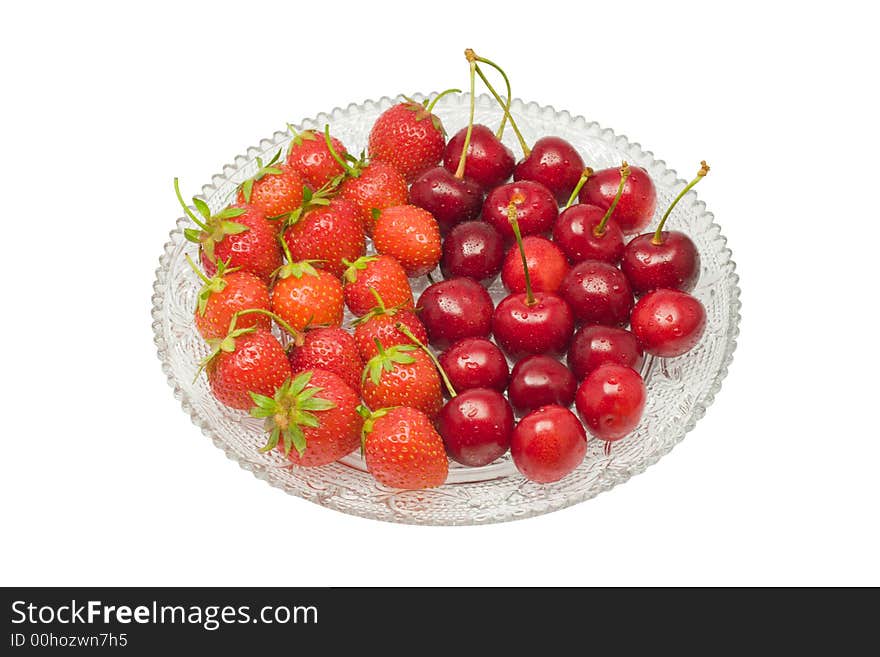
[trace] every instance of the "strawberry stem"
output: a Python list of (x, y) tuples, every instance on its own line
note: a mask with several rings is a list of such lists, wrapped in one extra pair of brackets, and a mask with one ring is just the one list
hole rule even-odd
[(256, 308), (252, 308), (239, 311), (234, 315), (231, 331), (237, 321), (238, 317), (250, 314), (260, 314), (271, 318), (288, 333), (294, 338), (295, 343), (299, 346), (303, 343), (303, 335), (283, 319), (275, 313), (264, 309)]
[(672, 210), (685, 194), (697, 184), (701, 179), (707, 175), (710, 169), (705, 160), (701, 161), (701, 167), (696, 176), (675, 198), (665, 212), (655, 232), (652, 242), (655, 245), (662, 245), (662, 233), (664, 225)]
[(433, 109), (440, 98), (451, 93), (461, 93), (461, 90), (456, 88), (452, 88), (444, 91), (440, 93), (432, 100), (426, 105), (426, 111), (430, 113)]
[(622, 195), (626, 181), (630, 174), (630, 168), (627, 162), (623, 160), (620, 170), (620, 180), (617, 192), (611, 204), (608, 208), (600, 223), (594, 230), (594, 236), (599, 237), (604, 235), (607, 223), (614, 211)]
[(188, 253), (187, 255), (186, 253), (185, 258), (191, 268), (196, 274), (206, 285), (210, 285), (211, 281), (195, 264)]
[(515, 202), (511, 201), (507, 208), (508, 220), (514, 233), (515, 239), (521, 256), (524, 273), (526, 289), (526, 306), (533, 306), (536, 302), (533, 293), (527, 259), (517, 218), (517, 211)]
[(334, 148), (330, 137), (329, 124), (325, 124), (324, 131), (324, 138), (329, 152), (339, 165), (352, 177), (358, 177), (361, 173), (349, 165), (344, 158), (339, 155)]
[(454, 174), (454, 178), (463, 179), (465, 171), (467, 154), (469, 149), (473, 128), (475, 105), (475, 72), (476, 64), (472, 60), (469, 65), (470, 69), (469, 77), (470, 81), (470, 92), (469, 121), (458, 165)]
[[(503, 120), (509, 120), (522, 149), (524, 157), (528, 157), (531, 151), (521, 133), (518, 126), (510, 113), (510, 105), (511, 103), (509, 79), (503, 69), (492, 61), (477, 55), (471, 50), (466, 52), (466, 56), (470, 60), (472, 55), (474, 61), (483, 63), (495, 69), (502, 77), (507, 85), (508, 95), (508, 101), (505, 102), (499, 95), (492, 84), (488, 80), (478, 64), (476, 67), (476, 72), (500, 106), (503, 110), (504, 116)], [(503, 124), (500, 132), (503, 132)]]
[(203, 221), (199, 220), (191, 210), (182, 197), (179, 187), (179, 181), (176, 176), (174, 179), (174, 187), (177, 198), (186, 215), (198, 226), (205, 232), (211, 232), (207, 225)]
[(451, 398), (455, 398), (457, 394), (442, 366), (439, 361), (426, 345), (419, 340), (406, 325), (401, 322), (396, 322), (395, 327), (417, 346), (428, 356), (436, 368), (449, 392)]
[(578, 182), (563, 209), (568, 209), (574, 202), (578, 196), (582, 188), (587, 181), (594, 173), (593, 169), (590, 167), (586, 167), (583, 172)]

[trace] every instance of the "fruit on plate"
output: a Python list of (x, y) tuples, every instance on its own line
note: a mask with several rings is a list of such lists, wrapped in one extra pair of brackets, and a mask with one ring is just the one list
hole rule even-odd
[(567, 355), (567, 364), (578, 381), (582, 381), (592, 371), (604, 364), (616, 364), (632, 368), (638, 371), (643, 361), (643, 350), (634, 334), (625, 329), (599, 325), (587, 325), (578, 330), (575, 334)]
[(702, 160), (701, 167), (696, 176), (675, 198), (665, 212), (655, 232), (637, 236), (627, 244), (622, 257), (621, 268), (629, 280), (636, 295), (640, 296), (654, 289), (668, 288), (691, 292), (699, 276), (700, 258), (696, 245), (688, 236), (679, 231), (665, 231), (664, 227), (673, 209), (685, 194), (707, 175), (710, 167)]
[(606, 453), (610, 448), (610, 444), (621, 439), (635, 430), (641, 420), (646, 400), (646, 388), (641, 376), (631, 368), (614, 364), (604, 364), (591, 372), (578, 388), (575, 401), (577, 410), (587, 429), (592, 435), (606, 442)]
[(442, 96), (460, 90), (450, 89), (438, 95), (430, 102), (421, 103), (408, 99), (404, 102), (396, 104), (383, 112), (374, 123), (369, 135), (369, 155), (371, 160), (387, 162), (396, 168), (408, 182), (412, 182), (419, 174), (439, 163), (445, 147), (445, 131), (442, 123), (438, 117), (432, 113), (433, 107)]
[(514, 237), (509, 219), (508, 209), (512, 204), (515, 209), (522, 236), (546, 233), (551, 230), (558, 216), (558, 208), (555, 199), (549, 190), (539, 183), (531, 181), (521, 181), (506, 184), (495, 188), (489, 192), (484, 202), (482, 213), (483, 219), (495, 228), (510, 242)]
[(569, 272), (558, 291), (569, 305), (578, 321), (583, 323), (613, 326), (623, 326), (628, 323), (634, 300), (628, 280), (619, 269), (605, 262), (589, 260), (575, 265)]
[(353, 261), (365, 254), (365, 239), (357, 208), (352, 202), (337, 198), (329, 201), (327, 205), (320, 205), (291, 219), (291, 225), (284, 230), (283, 238), (292, 259), (298, 261), (306, 260), (314, 261), (322, 268), (339, 277), (347, 270), (346, 261)]
[(291, 367), (291, 371), (295, 374), (306, 371), (319, 369), (328, 371), (340, 377), (352, 390), (359, 390), (360, 380), (364, 365), (353, 336), (342, 328), (330, 327), (328, 328), (316, 328), (306, 332), (299, 345), (294, 345), (288, 353), (288, 359)]
[(432, 215), (424, 209), (411, 205), (398, 205), (383, 209), (375, 222), (373, 237), (374, 245), (378, 253), (394, 257), (403, 267), (409, 277), (421, 276), (433, 270), (439, 262), (442, 254), (441, 239), (438, 226)]
[(174, 178), (174, 186), (178, 201), (186, 214), (198, 228), (184, 228), (184, 235), (187, 240), (200, 245), (201, 264), (208, 275), (213, 276), (217, 270), (217, 263), (223, 261), (228, 267), (250, 272), (267, 281), (275, 270), (282, 265), (281, 251), (276, 239), (277, 227), (270, 222), (262, 211), (256, 208), (230, 206), (213, 215), (207, 204), (198, 197), (193, 197), (193, 204), (201, 217), (197, 217), (186, 204), (180, 192), (178, 180)]
[[(656, 189), (647, 171), (640, 167), (630, 167), (630, 173), (626, 181), (615, 212), (614, 219), (624, 234), (631, 234), (640, 232), (648, 225), (653, 217), (656, 206)], [(617, 191), (620, 185), (621, 173), (619, 168), (607, 168), (595, 172), (584, 185), (579, 194), (580, 202), (607, 209), (617, 196)]]
[[(522, 242), (526, 257), (526, 267), (529, 271), (533, 292), (557, 292), (569, 269), (568, 262), (564, 253), (553, 242), (542, 236), (531, 235), (523, 238)], [(514, 244), (509, 250), (503, 262), (501, 275), (504, 286), (511, 292), (525, 292), (525, 274), (518, 245)]]
[(511, 436), (511, 454), (516, 468), (529, 480), (539, 483), (550, 483), (560, 480), (578, 467), (583, 460), (587, 449), (587, 437), (583, 426), (576, 416), (567, 408), (557, 405), (549, 405), (537, 409), (522, 418)]
[(344, 304), (342, 284), (337, 277), (327, 271), (315, 269), (311, 261), (296, 262), (291, 260), (279, 270), (277, 279), (271, 291), (271, 310), (298, 331), (311, 326), (340, 326), (343, 318)]
[(531, 355), (517, 362), (511, 373), (508, 395), (512, 406), (520, 413), (526, 413), (542, 406), (554, 404), (566, 407), (570, 406), (574, 400), (577, 387), (577, 382), (571, 371), (557, 359), (544, 355)]
[(376, 344), (378, 353), (367, 362), (362, 376), (361, 395), (369, 409), (380, 409), (385, 407), (402, 406), (418, 409), (431, 418), (435, 417), (442, 405), (442, 398), (439, 375), (430, 358), (418, 347), (411, 344), (393, 346), (386, 348)]
[(491, 331), (491, 324), (494, 307), (491, 297), (485, 288), (473, 279), (460, 277), (449, 279), (435, 283), (426, 288), (420, 296), (416, 305), (417, 314), (427, 330), (429, 341), (438, 348), (442, 349), (459, 340), (470, 337), (488, 337)]
[(646, 352), (657, 356), (669, 358), (679, 356), (687, 352), (697, 344), (702, 336), (706, 325), (706, 312), (701, 302), (689, 294), (678, 290), (666, 289), (658, 289), (650, 292), (641, 298), (632, 311), (631, 323), (633, 332)]
[(414, 304), (412, 291), (405, 271), (398, 261), (390, 256), (380, 255), (361, 256), (353, 262), (342, 261), (347, 267), (343, 276), (344, 296), (346, 304), (351, 312), (359, 317), (364, 315), (376, 306), (376, 293), (391, 308), (412, 308)]
[(281, 225), (280, 219), (296, 210), (303, 203), (304, 181), (301, 175), (287, 164), (278, 162), (282, 152), (280, 148), (270, 161), (265, 165), (260, 157), (256, 158), (257, 172), (241, 184), (237, 196), (237, 205), (242, 206), (247, 205), (261, 210), (269, 220), (279, 221), (279, 229)]
[(499, 347), (486, 338), (465, 338), (453, 344), (438, 357), (439, 363), (447, 375), (453, 387), (460, 393), (473, 388), (489, 388), (502, 392), (506, 390), (510, 375), (507, 361)]
[(354, 338), (363, 361), (367, 361), (378, 353), (376, 342), (387, 348), (396, 345), (405, 345), (410, 343), (409, 339), (396, 328), (397, 323), (403, 324), (423, 341), (428, 341), (426, 329), (413, 311), (405, 307), (387, 307), (379, 293), (372, 289), (376, 305), (367, 313), (354, 322)]
[[(215, 275), (210, 278), (200, 271), (187, 253), (186, 259), (192, 269), (204, 284), (198, 294), (197, 306), (194, 313), (195, 324), (202, 337), (207, 340), (226, 336), (233, 317), (240, 311), (252, 308), (260, 308), (266, 311), (270, 310), (269, 291), (265, 281), (251, 273), (237, 270), (228, 270), (223, 262), (218, 263)], [(265, 315), (254, 313), (241, 318), (237, 324), (238, 328), (248, 328), (255, 327), (267, 329), (271, 328), (271, 319)]]
[(394, 488), (410, 490), (434, 488), (443, 484), (448, 474), (448, 461), (442, 440), (429, 417), (419, 410), (411, 407), (380, 408), (372, 413), (367, 412), (363, 427), (362, 447), (368, 471), (382, 484)]
[(481, 281), (491, 281), (500, 271), (504, 255), (504, 240), (495, 228), (483, 221), (468, 221), (457, 225), (450, 231), (443, 241), (443, 252), (440, 264), (441, 271), (446, 278), (465, 276)]
[(359, 397), (339, 376), (323, 369), (313, 369), (296, 374), (281, 385), (273, 396), (251, 393), (254, 405), (250, 410), (250, 416), (264, 419), (264, 427), (269, 436), (261, 452), (278, 448), (294, 463), (301, 466), (319, 466), (331, 463), (354, 451), (360, 442), (363, 419), (358, 411)]
[[(324, 135), (310, 129), (296, 134), (292, 126), (288, 127), (293, 136), (290, 143), (287, 158), (288, 166), (299, 173), (312, 189), (317, 190), (329, 184), (336, 179), (340, 178), (345, 174), (345, 170), (328, 147)], [(344, 146), (337, 138), (328, 137), (334, 153), (343, 158), (348, 154)]]

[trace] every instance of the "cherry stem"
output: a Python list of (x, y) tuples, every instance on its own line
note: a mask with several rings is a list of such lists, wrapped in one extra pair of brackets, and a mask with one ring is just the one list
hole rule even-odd
[[(531, 151), (511, 114), (509, 109), (510, 101), (506, 102), (501, 98), (493, 86), (488, 80), (478, 65), (476, 65), (476, 72), (500, 106), (504, 113), (504, 118), (509, 120), (512, 127), (522, 148), (524, 157), (528, 157)], [(474, 55), (475, 60), (486, 64), (492, 67), (496, 70), (507, 80), (507, 76), (498, 65), (485, 58)]]
[(710, 169), (705, 160), (701, 161), (701, 167), (694, 179), (689, 183), (685, 187), (676, 197), (667, 209), (660, 221), (652, 239), (653, 245), (660, 245), (663, 243), (662, 236), (663, 227), (672, 210), (685, 194), (697, 184), (702, 178), (706, 176)]
[(536, 301), (533, 293), (527, 259), (517, 218), (517, 211), (515, 202), (511, 201), (507, 208), (508, 220), (512, 228), (517, 245), (521, 256), (524, 272), (526, 291), (526, 305), (530, 306), (534, 305)]
[(186, 215), (199, 227), (206, 232), (210, 232), (209, 228), (203, 221), (199, 220), (191, 210), (182, 197), (179, 187), (179, 180), (175, 176), (174, 181), (174, 187), (177, 198)]
[(192, 259), (189, 254), (185, 254), (185, 258), (191, 268), (200, 279), (207, 285), (211, 284), (211, 280), (197, 267)]
[(454, 174), (454, 178), (461, 179), (464, 177), (467, 156), (470, 144), (473, 128), (475, 105), (475, 72), (476, 64), (472, 60), (469, 65), (470, 69), (469, 77), (470, 81), (470, 95), (469, 118), (468, 128), (466, 132), (462, 150), (457, 168)]
[[(495, 97), (505, 110), (502, 119), (502, 121), (496, 134), (496, 138), (501, 139), (503, 135), (509, 115), (510, 106), (512, 101), (511, 87), (508, 76), (497, 64), (485, 58), (479, 56), (471, 49), (465, 49), (465, 55), (468, 61), (479, 61), (491, 66), (500, 73), (504, 81), (506, 87), (507, 97), (506, 103), (502, 103), (495, 93)], [(489, 84), (481, 71), (480, 74), (482, 79), (489, 87)], [(511, 118), (511, 123), (513, 126), (513, 121)]]
[(397, 330), (404, 334), (410, 341), (424, 351), (431, 360), (441, 377), (452, 399), (458, 395), (457, 394), (442, 366), (439, 361), (426, 345), (419, 340), (406, 325), (401, 322), (397, 322), (395, 326)]
[(591, 167), (586, 167), (583, 172), (578, 182), (563, 209), (563, 210), (568, 209), (574, 202), (577, 198), (582, 188), (587, 181), (595, 173)]
[(301, 345), (303, 340), (303, 335), (278, 315), (270, 311), (256, 308), (239, 311), (233, 316), (233, 324), (237, 321), (238, 317), (250, 314), (260, 314), (271, 318), (288, 333), (294, 338), (295, 344)]
[(599, 224), (594, 230), (594, 236), (599, 237), (604, 235), (607, 223), (612, 215), (622, 195), (626, 181), (630, 174), (630, 167), (625, 160), (620, 167), (620, 180), (617, 192), (611, 204)]
[(438, 101), (444, 96), (453, 93), (461, 93), (461, 90), (456, 88), (452, 88), (444, 91), (440, 93), (432, 100), (426, 105), (426, 111), (430, 113), (433, 109)]
[(332, 144), (329, 129), (329, 124), (325, 124), (324, 131), (324, 138), (329, 152), (334, 159), (345, 171), (349, 175), (353, 177), (358, 177), (360, 173), (352, 167), (337, 153)]

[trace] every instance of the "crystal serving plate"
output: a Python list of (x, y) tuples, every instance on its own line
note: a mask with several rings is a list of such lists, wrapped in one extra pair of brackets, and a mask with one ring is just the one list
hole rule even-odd
[[(314, 468), (295, 467), (276, 451), (261, 455), (258, 450), (266, 441), (259, 421), (219, 403), (210, 392), (205, 376), (195, 377), (198, 363), (208, 351), (192, 320), (200, 283), (185, 261), (186, 252), (195, 257), (196, 246), (184, 240), (183, 231), (191, 222), (180, 217), (164, 248), (155, 280), (152, 311), (154, 338), (163, 370), (184, 410), (204, 434), (244, 469), (286, 492), (338, 511), (381, 520), (417, 524), (455, 525), (500, 522), (542, 514), (585, 501), (645, 470), (679, 443), (703, 415), (719, 390), (735, 351), (740, 309), (738, 281), (731, 253), (711, 213), (692, 190), (674, 209), (668, 225), (690, 235), (699, 249), (703, 267), (694, 293), (707, 308), (707, 326), (699, 345), (685, 355), (671, 359), (646, 359), (643, 371), (649, 393), (643, 419), (634, 433), (613, 445), (610, 455), (604, 455), (601, 441), (591, 440), (583, 463), (572, 473), (554, 484), (534, 484), (518, 474), (508, 454), (486, 467), (468, 468), (452, 463), (446, 485), (429, 491), (402, 491), (381, 486), (368, 474), (357, 452), (332, 465)], [(511, 110), (528, 144), (545, 135), (557, 135), (571, 142), (594, 169), (617, 166), (624, 160), (647, 169), (656, 184), (658, 200), (653, 224), (685, 182), (641, 146), (584, 118), (546, 106), (514, 100)], [(325, 123), (353, 154), (366, 148), (369, 131), (378, 115), (397, 101), (386, 97), (326, 113), (295, 126), (296, 130), (323, 129)], [(290, 132), (277, 132), (224, 167), (201, 192), (213, 213), (228, 204), (237, 186), (256, 171), (256, 158), (269, 159), (292, 138)], [(467, 123), (469, 95), (461, 94), (443, 96), (434, 109), (451, 135)], [(477, 97), (475, 121), (495, 127), (502, 113), (490, 95)], [(499, 280), (489, 289), (496, 303), (506, 294)], [(427, 277), (412, 281), (416, 297), (428, 285)], [(520, 150), (509, 129), (503, 139), (516, 154)]]

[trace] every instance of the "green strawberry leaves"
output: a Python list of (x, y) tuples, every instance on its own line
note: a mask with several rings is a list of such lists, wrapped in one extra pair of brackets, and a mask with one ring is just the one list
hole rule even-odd
[(179, 186), (179, 180), (174, 178), (174, 187), (177, 198), (186, 215), (197, 225), (199, 229), (191, 228), (184, 229), (184, 235), (187, 240), (201, 246), (210, 261), (215, 261), (215, 255), (214, 250), (217, 243), (223, 240), (226, 235), (239, 234), (249, 230), (248, 226), (231, 220), (246, 214), (247, 208), (229, 206), (212, 215), (208, 204), (201, 198), (193, 197), (192, 202), (201, 218), (195, 215), (183, 199)]
[(213, 293), (221, 292), (227, 287), (227, 282), (225, 278), (225, 274), (238, 270), (238, 268), (229, 268), (229, 261), (221, 261), (217, 262), (217, 270), (215, 276), (208, 278), (195, 264), (189, 254), (186, 254), (185, 258), (192, 269), (204, 283), (198, 294), (198, 300), (197, 311), (199, 315), (204, 316), (207, 308), (208, 301)]
[(403, 345), (393, 346), (387, 349), (383, 347), (377, 338), (375, 342), (379, 352), (377, 355), (370, 359), (364, 369), (362, 376), (362, 383), (366, 381), (368, 377), (374, 385), (379, 385), (383, 371), (392, 373), (397, 365), (406, 365), (414, 363), (417, 360), (409, 353), (418, 349), (418, 347), (411, 345)]
[(358, 275), (358, 271), (364, 271), (370, 262), (378, 261), (378, 256), (362, 256), (353, 262), (342, 259), (342, 263), (346, 265), (347, 268), (343, 275), (346, 281), (352, 283), (356, 282)]

